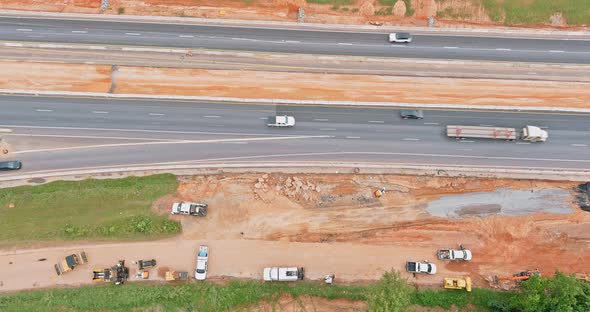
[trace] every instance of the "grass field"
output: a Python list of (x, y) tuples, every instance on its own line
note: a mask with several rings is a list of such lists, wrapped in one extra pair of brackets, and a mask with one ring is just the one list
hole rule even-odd
[(132, 177), (120, 179), (72, 181), (74, 182), (59, 181), (37, 186), (28, 186), (0, 189), (0, 247), (16, 245), (24, 245), (36, 242), (88, 239), (96, 240), (101, 239), (115, 240), (120, 239), (135, 239), (160, 237), (181, 232), (180, 223), (152, 213), (150, 209), (153, 201), (162, 196), (175, 192), (178, 184), (175, 176), (167, 174), (144, 177)]
[(473, 0), (476, 4), (481, 3), (490, 17), (496, 21), (500, 21), (504, 15), (504, 20), (505, 24), (538, 24), (548, 22), (551, 15), (557, 12), (562, 12), (565, 16), (568, 24), (573, 25), (590, 24), (590, 1), (586, 0)]
[[(274, 302), (283, 294), (289, 294), (295, 297), (305, 295), (315, 296), (330, 299), (365, 300), (367, 293), (371, 291), (371, 285), (359, 286), (343, 286), (301, 282), (294, 284), (287, 284), (252, 282), (232, 282), (225, 286), (203, 283), (193, 283), (182, 285), (149, 285), (137, 283), (130, 283), (123, 286), (89, 286), (71, 289), (40, 290), (0, 296), (0, 309), (4, 312), (53, 311), (226, 311), (231, 308), (242, 307), (255, 304), (261, 301)], [(458, 291), (418, 291), (412, 299), (412, 304), (424, 306), (439, 306), (447, 308), (453, 305), (459, 308), (465, 308), (470, 304), (469, 309), (485, 310), (492, 300), (499, 300), (513, 294), (475, 288), (473, 293)], [(275, 311), (280, 311), (279, 307), (275, 307)]]

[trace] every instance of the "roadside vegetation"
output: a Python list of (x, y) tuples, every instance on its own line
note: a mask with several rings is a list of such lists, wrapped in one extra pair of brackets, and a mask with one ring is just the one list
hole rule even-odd
[(158, 198), (175, 192), (178, 184), (175, 175), (164, 174), (144, 177), (132, 177), (120, 179), (107, 179), (101, 180), (91, 179), (79, 181), (59, 181), (37, 186), (26, 186), (0, 189), (0, 230), (0, 247), (29, 244), (33, 243), (88, 239), (99, 240), (137, 239), (162, 237), (181, 232), (180, 224), (165, 217), (151, 213), (151, 204)]
[[(411, 305), (449, 309), (453, 307), (461, 311), (515, 312), (520, 311), (542, 312), (559, 311), (590, 311), (590, 284), (579, 281), (573, 277), (558, 273), (555, 278), (533, 276), (529, 281), (523, 282), (519, 292), (495, 291), (484, 289), (475, 289), (471, 292), (444, 290), (417, 290), (400, 277), (398, 272), (391, 271), (385, 274), (379, 282), (371, 285), (357, 285), (353, 286), (327, 285), (306, 282), (290, 284), (235, 281), (223, 286), (206, 283), (193, 283), (173, 285), (152, 285), (140, 283), (130, 283), (123, 286), (88, 286), (70, 289), (41, 290), (4, 295), (0, 295), (0, 310), (4, 312), (21, 311), (151, 311), (226, 311), (230, 309), (240, 309), (246, 311), (262, 302), (276, 304), (282, 296), (289, 295), (294, 297), (311, 296), (332, 299), (361, 300), (367, 302), (369, 312), (385, 312), (408, 311)], [(277, 305), (274, 309), (281, 310)]]
[(560, 12), (564, 15), (569, 25), (575, 25), (590, 24), (590, 1), (570, 0), (471, 0), (481, 2), (492, 20), (499, 21), (503, 20), (505, 24), (536, 24), (545, 23), (549, 21), (551, 15)]

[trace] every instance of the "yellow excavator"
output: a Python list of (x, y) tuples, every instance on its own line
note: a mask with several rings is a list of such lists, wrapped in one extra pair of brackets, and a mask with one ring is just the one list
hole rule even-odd
[(464, 278), (444, 278), (443, 281), (443, 287), (446, 289), (464, 289), (468, 292), (471, 292), (472, 288), (472, 282), (470, 277), (466, 277)]

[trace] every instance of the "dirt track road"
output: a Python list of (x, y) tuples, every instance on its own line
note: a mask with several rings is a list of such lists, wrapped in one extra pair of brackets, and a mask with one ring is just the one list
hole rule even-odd
[[(157, 267), (164, 267), (179, 270), (188, 270), (193, 276), (196, 263), (196, 250), (201, 243), (209, 244), (211, 252), (209, 266), (209, 276), (213, 278), (228, 276), (240, 278), (262, 279), (262, 271), (265, 266), (302, 266), (306, 268), (306, 280), (320, 280), (328, 273), (335, 273), (339, 281), (351, 282), (361, 280), (374, 280), (379, 278), (384, 271), (394, 267), (401, 269), (407, 258), (420, 256), (434, 260), (434, 252), (427, 248), (397, 248), (393, 246), (369, 246), (360, 244), (340, 243), (331, 244), (236, 240), (203, 241), (172, 239), (155, 242), (124, 243), (23, 250), (16, 253), (6, 252), (0, 253), (0, 277), (1, 283), (0, 292), (60, 286), (74, 286), (92, 283), (92, 269), (112, 266), (120, 259), (125, 259), (133, 277), (138, 267), (130, 262), (134, 260), (156, 258), (159, 265), (150, 272), (150, 280), (163, 278), (157, 276)], [(87, 253), (89, 263), (61, 276), (57, 276), (53, 267), (60, 257), (83, 250)], [(422, 284), (436, 284), (440, 282), (440, 276), (419, 276), (418, 281)], [(441, 267), (442, 274), (451, 272)], [(454, 274), (468, 273), (454, 270)], [(38, 258), (48, 258), (40, 263)]]

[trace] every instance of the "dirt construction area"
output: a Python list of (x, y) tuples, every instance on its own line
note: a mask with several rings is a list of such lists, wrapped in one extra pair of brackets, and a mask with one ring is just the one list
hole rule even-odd
[[(153, 203), (155, 213), (169, 214), (171, 203), (179, 200), (209, 203), (209, 214), (205, 217), (171, 216), (182, 223), (184, 233), (174, 238), (152, 242), (114, 243), (76, 243), (72, 246), (37, 249), (17, 248), (0, 251), (0, 291), (91, 283), (91, 269), (113, 266), (118, 259), (127, 259), (132, 275), (138, 270), (131, 260), (156, 258), (160, 269), (152, 272), (152, 279), (163, 279), (162, 274), (155, 273), (165, 268), (193, 272), (196, 261), (195, 251), (200, 244), (208, 244), (211, 250), (208, 278), (212, 280), (231, 278), (261, 279), (262, 269), (267, 266), (302, 266), (306, 268), (306, 279), (320, 281), (326, 274), (335, 273), (338, 283), (364, 282), (379, 279), (383, 272), (392, 268), (402, 271), (409, 281), (425, 287), (439, 287), (443, 277), (471, 276), (477, 286), (489, 287), (492, 275), (507, 276), (529, 269), (538, 269), (547, 276), (558, 270), (568, 273), (590, 272), (590, 213), (579, 208), (576, 182), (562, 182), (464, 178), (441, 178), (410, 176), (346, 174), (321, 175), (259, 174), (254, 173), (183, 177), (176, 194), (166, 196)], [(59, 258), (81, 250), (86, 250), (90, 262), (58, 278), (53, 267)], [(474, 260), (467, 262), (444, 262), (436, 259), (436, 250), (442, 248), (456, 248), (459, 243), (472, 250)], [(407, 260), (429, 260), (438, 265), (438, 273), (432, 276), (407, 274), (404, 267)], [(380, 198), (373, 193), (384, 188), (385, 192)]]

